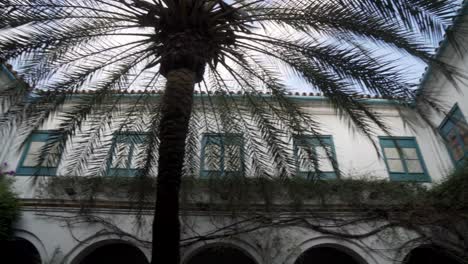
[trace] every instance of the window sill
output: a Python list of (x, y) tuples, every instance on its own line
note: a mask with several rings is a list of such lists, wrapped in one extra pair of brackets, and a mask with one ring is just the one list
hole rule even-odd
[(33, 167), (19, 167), (15, 173), (15, 175), (20, 176), (56, 176), (57, 170), (57, 168), (55, 167), (37, 167), (39, 168)]
[(426, 174), (424, 173), (390, 173), (390, 179), (391, 181), (408, 182), (425, 182), (429, 183), (431, 182), (431, 178)]

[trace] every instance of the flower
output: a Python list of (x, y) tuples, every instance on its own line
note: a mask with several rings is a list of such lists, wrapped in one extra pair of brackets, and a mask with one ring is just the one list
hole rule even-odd
[(8, 171), (6, 171), (2, 170), (8, 167), (8, 163), (6, 162), (2, 162), (4, 163), (0, 163), (0, 175), (15, 175), (15, 171), (12, 170)]

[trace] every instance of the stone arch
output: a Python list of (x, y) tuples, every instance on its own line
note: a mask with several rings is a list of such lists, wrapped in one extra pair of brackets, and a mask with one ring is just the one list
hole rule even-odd
[[(357, 264), (377, 264), (379, 263), (373, 255), (361, 245), (353, 241), (332, 237), (318, 237), (306, 241), (297, 246), (295, 250), (287, 257), (284, 263), (289, 264), (305, 264), (310, 262), (304, 261), (304, 254), (308, 254), (311, 252), (314, 254), (321, 254), (319, 249), (324, 249), (322, 253), (325, 256), (331, 253), (335, 253), (343, 257), (347, 256), (351, 259)], [(314, 263), (320, 263), (315, 261)], [(329, 263), (328, 261), (323, 263)]]
[(15, 229), (14, 232), (14, 236), (12, 240), (0, 241), (0, 247), (4, 253), (3, 257), (15, 263), (34, 264), (38, 264), (44, 261), (48, 260), (47, 253), (43, 244), (38, 237), (28, 231)]
[(449, 252), (440, 247), (433, 245), (421, 245), (416, 247), (409, 251), (404, 259), (403, 264), (418, 264), (422, 263), (427, 264), (461, 264), (461, 262), (457, 260), (455, 256), (450, 254)]
[[(100, 251), (102, 252), (107, 251), (118, 252), (122, 252), (126, 250), (132, 254), (136, 254), (141, 263), (149, 263), (149, 251), (141, 248), (138, 246), (140, 243), (134, 239), (130, 237), (126, 236), (120, 236), (116, 234), (107, 234), (103, 235), (89, 239), (79, 244), (66, 255), (64, 259), (64, 263), (76, 264), (80, 264), (85, 261), (86, 261), (88, 257), (96, 252)], [(114, 250), (110, 249), (114, 246)]]
[[(218, 257), (228, 256), (234, 260), (238, 257), (237, 262), (232, 262), (235, 263), (256, 264), (260, 264), (261, 257), (256, 251), (254, 247), (243, 241), (239, 240), (216, 240), (208, 242), (202, 243), (198, 243), (192, 246), (186, 250), (182, 257), (182, 264), (193, 264), (202, 263), (201, 260), (206, 261), (208, 256), (214, 254), (218, 254), (217, 258)], [(202, 262), (209, 264), (208, 260), (207, 262)], [(222, 263), (229, 263), (223, 261)], [(217, 261), (212, 263), (218, 263)]]
[(349, 264), (363, 264), (366, 262), (348, 250), (344, 248), (338, 247), (335, 245), (330, 245), (324, 244), (309, 249), (302, 253), (299, 257), (295, 262), (295, 264), (323, 263), (334, 264), (346, 263)]
[(49, 257), (46, 250), (45, 246), (42, 242), (37, 236), (30, 232), (25, 230), (19, 229), (14, 229), (14, 237), (16, 237), (24, 239), (30, 242), (38, 251), (42, 261), (47, 260)]

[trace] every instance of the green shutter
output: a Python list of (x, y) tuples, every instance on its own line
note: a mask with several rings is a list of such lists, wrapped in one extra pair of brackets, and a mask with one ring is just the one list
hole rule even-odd
[[(132, 160), (136, 158), (138, 148), (137, 144), (144, 144), (145, 140), (147, 136), (147, 133), (129, 132), (123, 132), (117, 133), (114, 136), (109, 155), (110, 157), (107, 164), (107, 176), (116, 176), (125, 177), (134, 176), (138, 173), (138, 168), (132, 167)], [(113, 163), (117, 157), (116, 156), (116, 151), (119, 151), (118, 146), (122, 146), (128, 149), (127, 155), (123, 156), (119, 162), (119, 164), (124, 166), (114, 167)]]
[(391, 180), (394, 181), (404, 181), (427, 182), (431, 181), (429, 176), (422, 156), (416, 141), (415, 137), (380, 137), (379, 139), (388, 172)]
[[(294, 140), (293, 153), (296, 166), (296, 175), (309, 179), (336, 179), (337, 177), (338, 168), (334, 144), (332, 136), (321, 136), (317, 137), (311, 136), (297, 136), (292, 140)], [(301, 159), (299, 151), (303, 147), (307, 148), (310, 152), (311, 155), (320, 156), (322, 160), (317, 162), (319, 164), (310, 164), (313, 168), (309, 171), (301, 170), (300, 159)], [(329, 150), (324, 153), (318, 153), (318, 150), (325, 148)], [(305, 162), (313, 163), (313, 161), (307, 161), (305, 158)], [(331, 159), (327, 156), (331, 154)], [(317, 166), (318, 171), (314, 170)], [(325, 162), (326, 166), (323, 166)], [(323, 169), (320, 167), (325, 167)]]
[[(28, 155), (34, 142), (45, 142), (46, 145), (51, 140), (54, 135), (58, 135), (56, 130), (42, 130), (40, 131), (34, 131), (29, 137), (25, 145), (16, 171), (16, 175), (23, 176), (39, 175), (42, 176), (54, 176), (57, 172), (57, 168), (60, 158), (61, 157), (57, 157), (57, 164), (53, 166), (31, 166), (30, 164), (26, 164), (26, 159)], [(63, 153), (60, 150), (59, 156)]]
[[(242, 175), (244, 172), (244, 163), (243, 138), (241, 134), (232, 134), (208, 133), (207, 134), (203, 134), (201, 143), (202, 143), (201, 153), (200, 176), (204, 178), (211, 177)], [(212, 153), (215, 149), (218, 153)]]
[(457, 104), (455, 104), (447, 115), (441, 123), (439, 127), (439, 131), (444, 140), (448, 151), (453, 162), (457, 166), (461, 166), (464, 160), (468, 158), (468, 145), (466, 145), (466, 138), (468, 133), (467, 129), (468, 125), (464, 116)]

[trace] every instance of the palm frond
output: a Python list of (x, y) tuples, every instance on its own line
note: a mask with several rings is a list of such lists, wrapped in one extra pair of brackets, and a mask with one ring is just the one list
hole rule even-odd
[[(390, 134), (390, 129), (381, 115), (361, 99), (361, 95), (378, 95), (394, 101), (401, 108), (409, 106), (417, 97), (416, 82), (406, 75), (393, 56), (382, 56), (386, 53), (408, 56), (438, 69), (452, 82), (463, 76), (456, 68), (434, 58), (432, 49), (442, 36), (459, 4), (456, 0), (351, 0), (305, 1), (300, 0), (240, 1), (233, 2), (196, 0), (186, 1), (164, 0), (159, 1), (83, 0), (0, 0), (0, 61), (7, 61), (39, 89), (19, 91), (8, 103), (8, 110), (0, 115), (0, 136), (9, 135), (17, 126), (24, 140), (33, 130), (38, 129), (53, 116), (58, 123), (59, 131), (43, 149), (41, 160), (46, 161), (49, 157), (46, 153), (58, 145), (71, 157), (64, 172), (70, 176), (105, 176), (111, 155), (113, 131), (149, 131), (145, 142), (146, 150), (139, 154), (139, 169), (129, 196), (141, 206), (154, 195), (146, 188), (157, 174), (160, 120), (161, 114), (159, 93), (164, 81), (159, 77), (183, 68), (194, 72), (199, 91), (196, 108), (192, 114), (186, 141), (186, 156), (183, 169), (185, 176), (193, 176), (200, 168), (200, 132), (228, 133), (244, 131), (247, 174), (265, 179), (276, 176), (287, 178), (295, 174), (291, 143), (298, 134), (319, 138), (323, 132), (317, 119), (288, 97), (289, 88), (283, 81), (292, 76), (306, 81), (307, 87), (300, 87), (305, 91), (321, 92), (336, 110), (337, 115), (371, 140), (375, 146), (375, 130)], [(427, 95), (419, 93), (419, 98), (435, 109), (442, 108)], [(139, 89), (145, 94), (137, 97), (123, 96)], [(314, 164), (318, 163), (314, 154), (309, 153)], [(85, 195), (94, 198), (94, 189)], [(327, 149), (327, 157), (333, 157)], [(417, 105), (416, 110), (425, 111)]]

